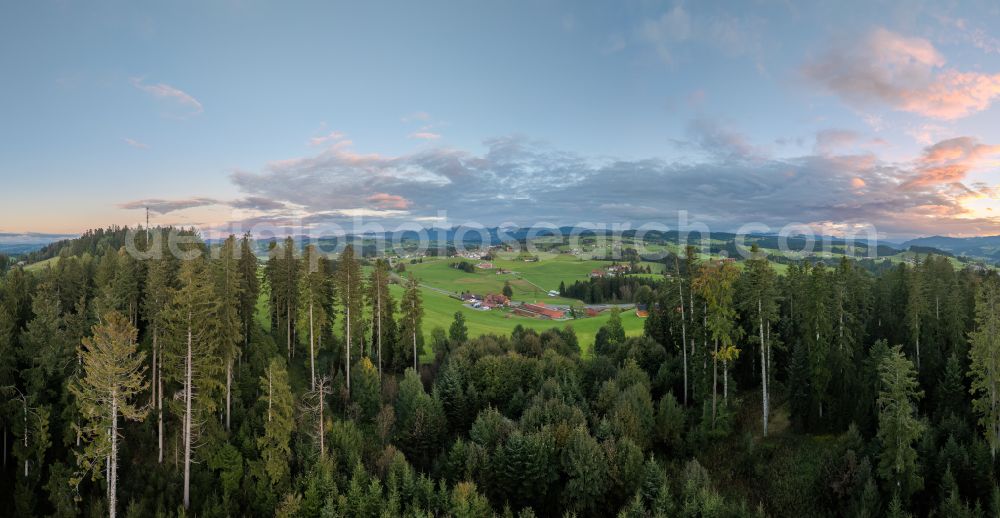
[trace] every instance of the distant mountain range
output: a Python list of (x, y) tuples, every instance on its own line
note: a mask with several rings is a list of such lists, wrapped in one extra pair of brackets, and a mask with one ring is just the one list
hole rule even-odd
[[(539, 229), (517, 228), (476, 228), (454, 227), (449, 229), (435, 228), (426, 228), (421, 236), (414, 232), (366, 234), (360, 237), (366, 240), (383, 240), (388, 242), (405, 243), (426, 239), (432, 248), (442, 243), (453, 246), (458, 240), (467, 246), (499, 244), (504, 241), (513, 240), (519, 241), (546, 236), (587, 236), (610, 235), (613, 231), (564, 227)], [(985, 260), (992, 263), (1000, 263), (1000, 236), (967, 237), (963, 238), (939, 236), (912, 239), (901, 243), (883, 240), (878, 244), (878, 256), (888, 256), (914, 248), (918, 251), (932, 252), (939, 250), (955, 256)], [(43, 249), (46, 245), (79, 236), (72, 234), (25, 233), (0, 233), (0, 254), (13, 255), (23, 255)], [(644, 234), (646, 239), (677, 244), (681, 234), (676, 231), (651, 231)], [(751, 234), (746, 242), (756, 242), (763, 248), (778, 248), (779, 236), (771, 234)], [(714, 232), (712, 237), (716, 247), (722, 249), (734, 247), (736, 235), (730, 232)], [(297, 242), (310, 241), (329, 246), (337, 242), (339, 238), (332, 236), (313, 238), (294, 236)], [(820, 236), (815, 238), (816, 244), (825, 242), (835, 247), (845, 245), (844, 240), (834, 237)], [(794, 236), (786, 240), (790, 248), (797, 249), (806, 243), (803, 238)], [(270, 243), (279, 239), (262, 239), (257, 242), (258, 252), (265, 254)], [(637, 232), (633, 229), (620, 232), (625, 237), (635, 237)], [(862, 239), (854, 244), (859, 247), (865, 247), (869, 244)], [(208, 239), (209, 243), (218, 243), (219, 239)], [(699, 239), (696, 233), (692, 238), (695, 242)]]
[(994, 262), (1000, 262), (1000, 236), (988, 236), (961, 238), (937, 236), (913, 239), (902, 244), (907, 249), (912, 246), (936, 248), (956, 255), (977, 258), (982, 258)]
[(65, 239), (71, 239), (79, 236), (72, 234), (56, 234), (34, 233), (8, 233), (0, 232), (0, 254), (11, 255), (19, 255), (29, 253), (38, 250), (51, 243)]

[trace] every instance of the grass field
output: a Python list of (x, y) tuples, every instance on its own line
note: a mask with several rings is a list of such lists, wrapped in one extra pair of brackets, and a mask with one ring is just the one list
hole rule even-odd
[(41, 261), (29, 264), (24, 267), (24, 271), (35, 272), (44, 270), (50, 266), (55, 267), (59, 260), (58, 256)]
[[(589, 355), (597, 332), (610, 318), (610, 312), (606, 312), (596, 317), (566, 321), (540, 320), (516, 316), (502, 310), (481, 311), (466, 308), (457, 300), (435, 291), (427, 289), (422, 289), (424, 313), (423, 328), (425, 340), (429, 347), (431, 331), (438, 326), (447, 331), (454, 319), (454, 314), (459, 311), (464, 314), (470, 336), (489, 334), (509, 335), (517, 325), (541, 331), (555, 327), (571, 325), (576, 333), (584, 356)], [(637, 317), (633, 310), (621, 313), (623, 325), (628, 336), (638, 336), (642, 334), (644, 320)], [(391, 292), (397, 301), (401, 299), (403, 290), (400, 285), (391, 285)]]
[[(550, 259), (534, 262), (498, 259), (491, 262), (497, 267), (514, 272), (510, 274), (497, 275), (495, 270), (485, 270), (477, 269), (472, 273), (464, 272), (450, 266), (464, 259), (452, 258), (443, 259), (425, 258), (423, 263), (406, 264), (407, 273), (411, 273), (424, 284), (456, 293), (469, 291), (482, 295), (501, 292), (505, 282), (509, 281), (512, 287), (514, 300), (528, 302), (541, 301), (552, 304), (580, 304), (578, 300), (559, 297), (549, 297), (546, 293), (550, 290), (558, 290), (561, 281), (568, 285), (576, 281), (586, 281), (591, 271), (609, 265), (607, 261), (583, 260), (567, 254), (560, 254)], [(654, 272), (659, 272), (663, 265), (656, 263), (642, 263), (650, 266)], [(480, 261), (465, 260), (475, 264)]]

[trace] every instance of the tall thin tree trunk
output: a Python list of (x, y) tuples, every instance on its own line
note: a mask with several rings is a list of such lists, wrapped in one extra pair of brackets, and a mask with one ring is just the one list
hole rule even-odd
[[(28, 437), (28, 430), (27, 417), (28, 415), (27, 400), (26, 396), (22, 396), (23, 410), (23, 445), (26, 452), (29, 446)], [(26, 480), (29, 475), (29, 460), (26, 458), (24, 462), (24, 476)]]
[(712, 425), (715, 429), (716, 421), (717, 397), (718, 351), (718, 339), (715, 339), (714, 345), (713, 364), (713, 383), (712, 406)]
[(192, 366), (193, 355), (192, 346), (192, 333), (191, 324), (192, 316), (190, 312), (188, 317), (186, 366), (185, 373), (185, 393), (184, 438), (184, 474), (183, 497), (183, 505), (186, 510), (190, 504), (190, 479), (192, 420), (191, 412), (192, 410), (192, 383), (193, 379)]
[(163, 414), (162, 377), (161, 366), (158, 366), (157, 381), (157, 401), (158, 431), (158, 463), (163, 464)]
[(411, 325), (412, 331), (414, 370), (418, 371), (417, 341), (416, 328), (416, 311), (415, 302), (411, 302)]
[(376, 310), (377, 328), (377, 347), (378, 365), (379, 379), (382, 380), (382, 316), (381, 301), (382, 297), (381, 282), (381, 274), (376, 274), (376, 292), (377, 306)]
[(767, 366), (766, 344), (764, 334), (764, 326), (762, 308), (762, 301), (758, 298), (759, 328), (760, 341), (761, 363), (762, 389), (763, 436), (766, 437), (768, 432), (769, 410), (768, 377)]
[[(318, 390), (319, 406), (319, 417), (318, 430), (320, 446), (320, 459), (322, 460), (325, 456), (324, 426), (324, 402), (323, 400), (324, 390)], [(323, 387), (325, 390), (325, 382)]]
[(292, 342), (290, 309), (291, 309), (289, 301), (286, 301), (286, 334), (287, 350), (288, 358), (291, 359), (293, 355)]
[(109, 492), (108, 501), (110, 518), (115, 518), (116, 514), (117, 464), (117, 398), (116, 391), (117, 387), (112, 387), (111, 415), (111, 449), (109, 467), (109, 477), (108, 481), (109, 487)]
[(687, 350), (686, 327), (686, 320), (682, 284), (678, 278), (678, 291), (680, 303), (682, 322), (682, 341), (681, 346), (683, 354), (683, 375), (684, 379), (683, 396), (683, 400), (684, 406), (687, 406), (688, 400), (688, 363)]
[(152, 355), (152, 369), (151, 373), (152, 377), (151, 384), (151, 396), (150, 405), (154, 407), (157, 400), (157, 387), (156, 383), (157, 371), (157, 359), (158, 332), (157, 327), (154, 323), (153, 330)]
[(723, 380), (724, 396), (723, 400), (724, 402), (724, 406), (728, 407), (728, 359), (723, 359)]
[(232, 359), (228, 357), (226, 368), (226, 399), (225, 416), (226, 430), (230, 431), (231, 402), (232, 367)]
[(350, 278), (348, 274), (348, 280), (346, 288), (348, 291), (345, 301), (345, 336), (346, 340), (345, 347), (345, 355), (346, 383), (348, 394), (350, 394), (351, 382), (350, 376), (351, 362), (351, 311), (350, 282)]
[(309, 306), (309, 325), (310, 357), (311, 386), (314, 390), (316, 386), (315, 369), (314, 333), (313, 301), (310, 297)]
[(272, 418), (272, 401), (273, 397), (272, 386), (272, 374), (270, 366), (268, 368), (268, 422), (271, 422)]

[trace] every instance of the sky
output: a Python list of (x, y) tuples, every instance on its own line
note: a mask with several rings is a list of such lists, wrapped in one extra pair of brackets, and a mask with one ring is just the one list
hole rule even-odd
[(142, 223), (148, 206), (153, 224), (195, 226), (207, 234), (263, 228), (321, 233), (375, 223), (391, 229), (404, 225), (663, 225), (676, 229), (682, 217), (719, 232), (754, 226), (758, 232), (799, 224), (833, 235), (874, 228), (882, 237), (1000, 235), (1000, 6), (994, 2), (794, 2), (790, 1), (690, 2), (548, 0), (489, 2), (271, 2), (247, 1), (139, 2), (12, 0), (0, 4), (0, 233), (79, 233), (91, 227)]

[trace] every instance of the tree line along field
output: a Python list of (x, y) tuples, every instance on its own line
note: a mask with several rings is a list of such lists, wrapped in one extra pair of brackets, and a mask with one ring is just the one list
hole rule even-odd
[[(425, 258), (423, 262), (414, 264), (405, 263), (406, 270), (402, 276), (413, 274), (424, 286), (420, 288), (424, 310), (424, 349), (421, 356), (425, 361), (431, 357), (431, 334), (435, 328), (447, 330), (453, 321), (456, 311), (463, 314), (471, 336), (490, 334), (509, 335), (518, 325), (540, 331), (556, 327), (571, 326), (578, 337), (584, 355), (589, 355), (597, 332), (610, 318), (610, 311), (604, 311), (599, 316), (562, 321), (555, 321), (516, 316), (506, 310), (481, 311), (465, 307), (461, 301), (430, 287), (457, 293), (469, 291), (482, 295), (501, 292), (505, 281), (510, 281), (514, 294), (513, 299), (518, 301), (580, 306), (580, 300), (549, 296), (524, 279), (558, 290), (560, 282), (569, 283), (587, 279), (591, 271), (609, 265), (607, 261), (581, 260), (561, 255), (554, 260), (535, 262), (511, 261), (491, 261), (498, 267), (518, 272), (522, 275), (496, 275), (495, 271), (478, 269), (473, 273), (464, 272), (450, 266), (464, 259), (448, 258)], [(636, 316), (635, 311), (627, 310), (620, 315), (627, 336), (637, 336), (642, 334), (644, 320)], [(264, 285), (258, 300), (257, 313), (258, 322), (269, 329), (268, 304), (268, 287)], [(389, 290), (398, 302), (404, 290), (399, 283), (392, 283)], [(643, 262), (652, 267), (655, 273), (663, 264)], [(364, 267), (365, 276), (371, 271), (371, 267)]]
[[(586, 281), (592, 271), (601, 269), (613, 263), (606, 261), (580, 259), (568, 253), (549, 256), (541, 260), (529, 262), (518, 260), (495, 259), (488, 261), (454, 258), (426, 258), (415, 264), (404, 262), (406, 273), (411, 273), (423, 283), (438, 288), (457, 293), (468, 291), (483, 295), (490, 293), (500, 293), (506, 281), (510, 282), (514, 295), (512, 299), (525, 302), (541, 301), (556, 304), (579, 304), (573, 299), (547, 297), (548, 290), (558, 290), (561, 282), (569, 285), (577, 281)], [(477, 269), (471, 274), (452, 267), (453, 263), (465, 261), (475, 264), (483, 262), (491, 263), (496, 267), (513, 273), (497, 275), (495, 269)], [(662, 273), (663, 264), (651, 262), (641, 262), (642, 267), (649, 266), (654, 273)]]
[[(474, 337), (488, 334), (509, 335), (518, 325), (541, 332), (554, 327), (571, 327), (578, 338), (583, 355), (588, 356), (591, 352), (597, 331), (609, 320), (611, 312), (606, 311), (595, 317), (563, 321), (545, 320), (516, 316), (506, 311), (495, 310), (481, 311), (467, 308), (453, 298), (430, 289), (422, 289), (424, 316), (425, 360), (430, 353), (431, 334), (434, 328), (448, 329), (454, 319), (454, 314), (459, 311), (464, 315), (470, 336)], [(621, 320), (627, 336), (637, 336), (642, 335), (644, 320), (636, 316), (634, 310), (621, 313)], [(403, 287), (393, 284), (389, 289), (398, 300), (403, 291)]]

